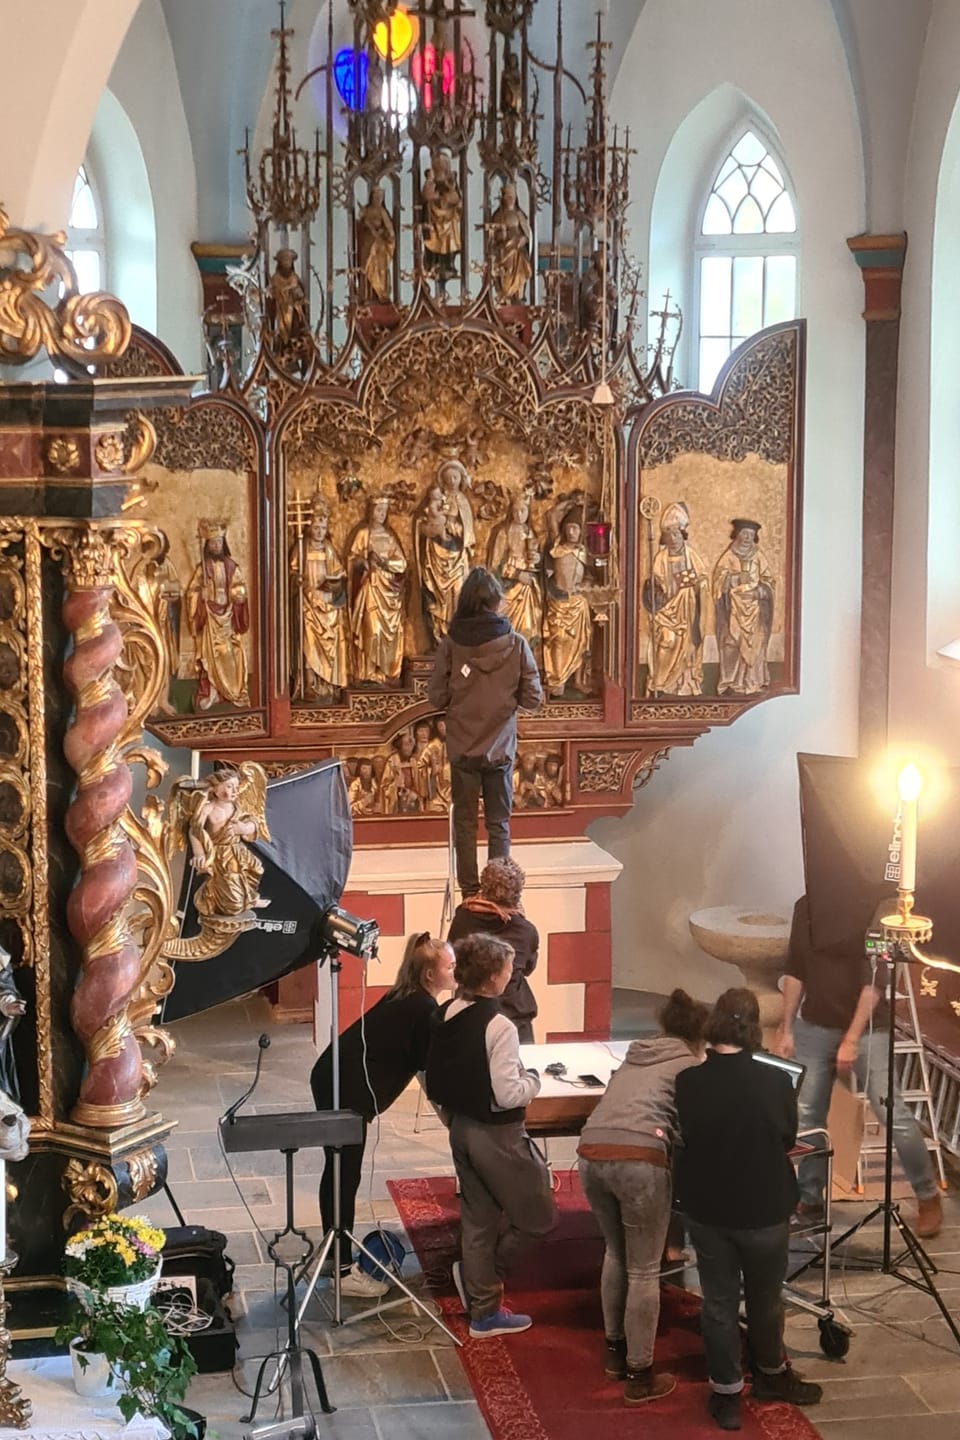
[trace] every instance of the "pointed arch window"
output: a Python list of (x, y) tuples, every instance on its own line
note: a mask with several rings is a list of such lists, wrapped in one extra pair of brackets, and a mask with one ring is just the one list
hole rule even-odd
[(72, 262), (77, 274), (78, 285), (81, 293), (105, 289), (105, 255), (103, 213), (88, 166), (85, 162), (79, 169), (75, 182), (68, 225), (66, 254)]
[(698, 326), (698, 389), (709, 393), (727, 357), (741, 342), (765, 326), (796, 317), (799, 238), (796, 202), (781, 161), (754, 129), (747, 129), (731, 148), (716, 171), (700, 215), (695, 253)]

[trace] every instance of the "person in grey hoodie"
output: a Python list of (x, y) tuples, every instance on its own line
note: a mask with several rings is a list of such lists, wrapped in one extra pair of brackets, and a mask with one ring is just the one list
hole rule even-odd
[(470, 571), (461, 590), (455, 615), (437, 651), (428, 689), (430, 703), (446, 713), (446, 747), (450, 764), (457, 879), (464, 898), (479, 891), (477, 840), (479, 798), (482, 794), (489, 860), (509, 855), (512, 805), (512, 775), (517, 743), (517, 710), (537, 711), (544, 698), (538, 670), (528, 643), (500, 612), (504, 594), (495, 576), (479, 565)]
[(677, 1127), (674, 1094), (677, 1074), (703, 1061), (702, 1035), (709, 1009), (676, 988), (659, 1013), (663, 1034), (634, 1041), (583, 1129), (578, 1149), (580, 1182), (606, 1242), (600, 1289), (605, 1331), (604, 1370), (609, 1379), (624, 1380), (624, 1403), (634, 1405), (661, 1398), (675, 1389), (675, 1378), (653, 1370), (653, 1353), (659, 1313), (659, 1267), (671, 1213), (671, 1147)]

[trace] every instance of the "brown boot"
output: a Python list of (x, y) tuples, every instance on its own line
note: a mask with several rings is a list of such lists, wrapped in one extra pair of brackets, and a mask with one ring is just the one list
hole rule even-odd
[(604, 1346), (604, 1373), (607, 1378), (616, 1381), (622, 1381), (626, 1379), (628, 1371), (627, 1366), (626, 1343), (625, 1338), (611, 1339), (606, 1336)]
[(917, 1219), (913, 1228), (918, 1238), (934, 1238), (939, 1232), (943, 1223), (942, 1200), (938, 1193), (932, 1197), (918, 1200), (918, 1210)]
[(655, 1372), (652, 1366), (641, 1370), (632, 1370), (628, 1369), (624, 1386), (624, 1403), (629, 1406), (641, 1404), (661, 1398), (671, 1393), (676, 1388), (676, 1380), (672, 1375), (662, 1372)]

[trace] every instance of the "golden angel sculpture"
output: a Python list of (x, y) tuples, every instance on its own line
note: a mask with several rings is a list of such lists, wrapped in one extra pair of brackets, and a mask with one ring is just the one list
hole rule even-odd
[(238, 767), (219, 767), (201, 781), (183, 777), (174, 784), (170, 795), (165, 846), (169, 856), (188, 845), (191, 864), (199, 880), (193, 899), (200, 922), (200, 936), (166, 942), (162, 952), (171, 959), (203, 959), (222, 952), (238, 934), (253, 927), (256, 912), (270, 904), (258, 894), (264, 867), (246, 842), (270, 839), (265, 816), (267, 777), (262, 767), (252, 762), (242, 762)]

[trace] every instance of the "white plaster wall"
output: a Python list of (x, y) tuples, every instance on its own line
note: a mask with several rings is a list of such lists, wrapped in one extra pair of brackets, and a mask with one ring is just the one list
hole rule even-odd
[(138, 0), (31, 0), (30, 4), (3, 6), (3, 81), (0, 87), (0, 195), (13, 225), (35, 229), (53, 229), (66, 227), (75, 177), (84, 156), (98, 101), (125, 33), (137, 8)]
[(905, 203), (909, 241), (904, 279), (900, 360), (892, 634), (894, 683), (891, 692), (890, 717), (892, 734), (905, 745), (926, 747), (950, 763), (960, 761), (960, 667), (937, 657), (936, 648), (960, 636), (960, 485), (958, 481), (960, 422), (956, 377), (960, 368), (960, 329), (956, 321), (957, 274), (960, 263), (960, 123), (956, 56), (960, 51), (960, 8), (951, 0), (935, 0), (924, 50), (908, 156)]
[(688, 934), (686, 917), (697, 907), (727, 903), (789, 908), (803, 888), (795, 754), (801, 750), (853, 754), (856, 744), (859, 624), (863, 337), (862, 282), (844, 241), (864, 226), (863, 167), (856, 108), (841, 39), (828, 0), (723, 0), (648, 0), (620, 70), (613, 98), (614, 118), (639, 138), (630, 215), (637, 252), (647, 253), (653, 195), (668, 148), (686, 116), (721, 86), (735, 86), (776, 128), (795, 185), (802, 224), (801, 311), (809, 321), (806, 415), (801, 695), (762, 704), (727, 730), (715, 730), (690, 750), (677, 749), (641, 793), (627, 818), (596, 822), (590, 836), (624, 863), (624, 874), (613, 888), (614, 983), (666, 991), (680, 979), (709, 996), (737, 978), (735, 972), (700, 954)]
[[(130, 120), (140, 145), (152, 196), (156, 228), (155, 331), (172, 350), (187, 374), (205, 369), (199, 316), (202, 308), (200, 277), (189, 246), (197, 237), (197, 181), (191, 142), (183, 107), (178, 74), (160, 0), (142, 0), (110, 75), (110, 90)], [(96, 126), (99, 150), (109, 145), (109, 130)], [(222, 76), (211, 83), (225, 83)]]

